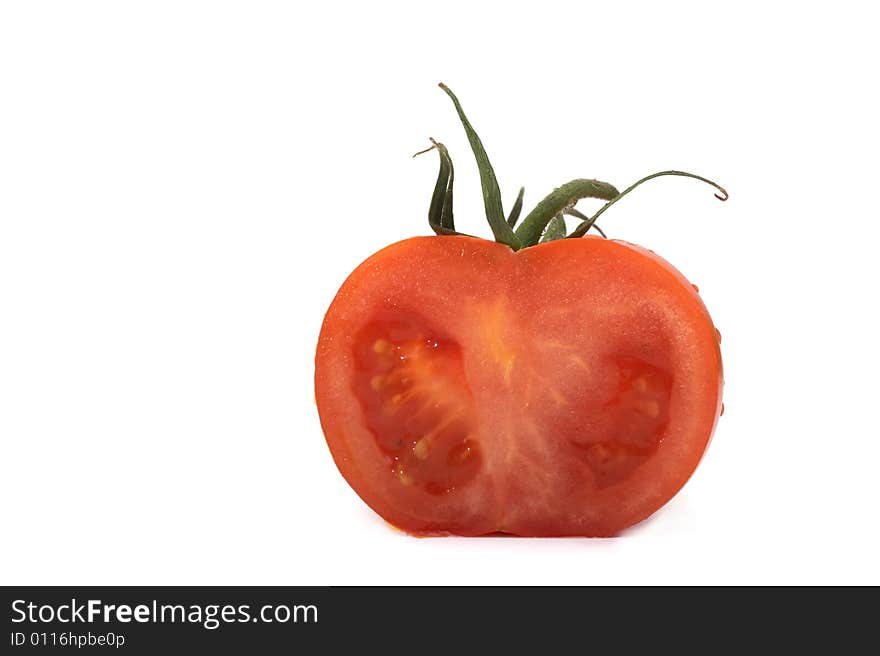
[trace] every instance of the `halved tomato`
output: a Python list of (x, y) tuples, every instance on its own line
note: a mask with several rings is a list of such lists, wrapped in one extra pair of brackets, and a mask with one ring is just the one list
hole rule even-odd
[[(442, 162), (428, 217), (437, 236), (407, 239), (385, 248), (362, 263), (343, 284), (326, 315), (318, 342), (315, 377), (317, 405), (326, 439), (340, 472), (366, 503), (389, 522), (412, 533), (476, 535), (500, 532), (526, 536), (559, 535), (607, 536), (644, 519), (668, 501), (691, 476), (709, 441), (721, 409), (722, 375), (719, 335), (695, 289), (675, 268), (652, 252), (625, 242), (585, 236), (605, 210), (646, 180), (665, 175), (694, 177), (715, 187), (724, 201), (728, 194), (717, 184), (688, 172), (666, 171), (647, 176), (622, 192), (605, 182), (577, 178), (546, 196), (518, 225), (523, 190), (508, 217), (502, 215), (499, 187), (484, 149), (455, 96), (444, 86), (455, 104), (479, 166), (487, 217), (498, 243), (456, 234), (452, 216), (453, 165), (444, 145), (431, 141)], [(608, 201), (592, 218), (580, 214), (573, 206), (584, 196)], [(583, 223), (567, 235), (564, 215), (580, 217)]]
[(722, 379), (717, 331), (693, 286), (665, 260), (635, 245), (593, 237), (550, 242), (515, 252), (501, 244), (463, 236), (437, 236), (404, 240), (368, 258), (344, 283), (325, 317), (316, 355), (316, 392), (322, 426), (338, 469), (363, 500), (389, 522), (413, 533), (552, 535), (611, 535), (655, 512), (681, 488), (699, 463), (720, 411)]

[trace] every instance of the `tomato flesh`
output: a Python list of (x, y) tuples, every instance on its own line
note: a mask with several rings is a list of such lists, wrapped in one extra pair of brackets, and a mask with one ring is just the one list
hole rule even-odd
[(718, 333), (692, 285), (670, 265), (652, 253), (626, 243), (590, 238), (552, 242), (515, 253), (503, 245), (467, 237), (410, 238), (369, 257), (345, 282), (325, 317), (316, 358), (316, 393), (321, 421), (335, 462), (357, 493), (387, 521), (413, 533), (478, 535), (500, 531), (520, 535), (612, 535), (653, 513), (676, 493), (695, 469), (710, 439), (720, 408), (722, 381)]

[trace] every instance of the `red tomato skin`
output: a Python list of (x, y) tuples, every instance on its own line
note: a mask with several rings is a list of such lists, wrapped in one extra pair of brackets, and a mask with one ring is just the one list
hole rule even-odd
[[(591, 237), (556, 241), (515, 252), (498, 243), (462, 236), (409, 238), (379, 251), (359, 266), (342, 285), (324, 318), (316, 355), (316, 396), (322, 427), (336, 466), (358, 495), (388, 522), (413, 534), (479, 535), (500, 532), (526, 536), (611, 536), (651, 515), (677, 493), (696, 468), (711, 437), (720, 412), (723, 381), (720, 349), (714, 325), (698, 294), (684, 276), (662, 258), (637, 245)], [(363, 408), (354, 391), (359, 365), (355, 355), (366, 325), (388, 316), (412, 317), (430, 333), (459, 344), (465, 373), (461, 384), (474, 399), (471, 424), (478, 436), (481, 473), (447, 494), (428, 494), (416, 485), (403, 485), (390, 471), (389, 458), (366, 425)], [(604, 480), (591, 455), (594, 443), (576, 443), (595, 413), (585, 410), (589, 398), (610, 398), (595, 408), (614, 407), (608, 379), (620, 380), (632, 354), (651, 380), (669, 380), (663, 394), (663, 433), (632, 470)], [(614, 430), (613, 422), (604, 428), (597, 423), (590, 431)], [(657, 415), (651, 401), (635, 401)], [(640, 417), (627, 409), (620, 415)]]

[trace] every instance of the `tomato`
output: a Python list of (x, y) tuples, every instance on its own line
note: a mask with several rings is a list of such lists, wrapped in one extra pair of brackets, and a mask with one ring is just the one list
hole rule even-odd
[(413, 532), (448, 532), (471, 535), (502, 531), (522, 535), (610, 535), (652, 514), (681, 488), (700, 460), (720, 410), (722, 377), (719, 347), (714, 326), (700, 298), (684, 277), (662, 259), (634, 245), (594, 237), (545, 243), (516, 253), (497, 243), (461, 236), (411, 238), (382, 250), (363, 263), (344, 284), (326, 315), (317, 351), (316, 392), (323, 427), (337, 467), (365, 502), (391, 523)]
[[(411, 533), (477, 535), (500, 532), (524, 536), (610, 536), (649, 516), (675, 495), (693, 473), (708, 444), (721, 409), (722, 367), (718, 333), (694, 286), (668, 262), (638, 245), (591, 236), (527, 244), (528, 226), (514, 246), (452, 233), (446, 226), (439, 236), (410, 238), (383, 249), (358, 266), (341, 287), (325, 316), (317, 347), (314, 385), (322, 427), (336, 466), (357, 494), (385, 520)], [(609, 204), (622, 195), (611, 188)]]

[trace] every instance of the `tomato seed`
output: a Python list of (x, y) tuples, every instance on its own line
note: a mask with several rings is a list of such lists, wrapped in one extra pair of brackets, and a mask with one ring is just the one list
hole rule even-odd
[(413, 452), (416, 457), (420, 460), (425, 460), (429, 457), (430, 447), (429, 438), (425, 437), (416, 442), (413, 448)]

